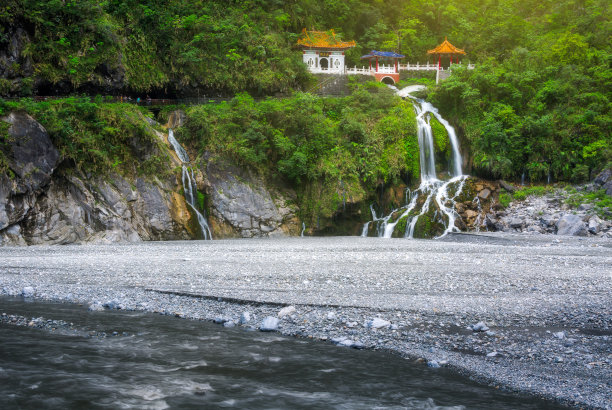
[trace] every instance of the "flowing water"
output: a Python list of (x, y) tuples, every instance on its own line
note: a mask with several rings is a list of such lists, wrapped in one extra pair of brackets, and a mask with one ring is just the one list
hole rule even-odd
[(211, 323), (187, 320), (147, 313), (115, 311), (90, 312), (76, 305), (42, 302), (27, 302), (20, 298), (0, 298), (0, 312), (44, 320), (63, 320), (73, 325), (67, 327), (47, 325), (46, 329), (0, 324), (0, 409), (32, 408), (112, 408), (163, 409), (167, 408), (330, 409), (412, 408), (421, 409), (540, 409), (554, 406), (536, 399), (517, 396), (475, 383), (443, 368), (431, 369), (383, 352), (351, 350), (324, 343), (284, 337), (274, 333), (248, 332), (241, 329), (228, 329)]
[(193, 170), (191, 170), (186, 166), (190, 162), (189, 157), (186, 151), (175, 138), (172, 129), (168, 129), (168, 139), (182, 163), (182, 182), (187, 203), (196, 216), (202, 235), (205, 240), (212, 240), (212, 235), (205, 215), (197, 209), (196, 198), (197, 189)]
[[(372, 221), (367, 222), (363, 227), (361, 236), (368, 236), (372, 222), (376, 227), (375, 232), (378, 237), (391, 238), (394, 234), (408, 238), (414, 238), (415, 229), (420, 218), (425, 216), (433, 218), (432, 223), (440, 225), (438, 237), (442, 237), (453, 231), (459, 231), (454, 225), (458, 215), (454, 208), (456, 198), (461, 194), (467, 176), (463, 175), (461, 166), (462, 162), (458, 141), (454, 128), (443, 118), (432, 104), (411, 95), (415, 91), (423, 90), (424, 86), (408, 86), (401, 90), (391, 86), (400, 97), (407, 97), (411, 99), (416, 113), (418, 142), (420, 150), (420, 173), (421, 181), (418, 188), (406, 195), (405, 204), (397, 209), (393, 209), (388, 215), (379, 217), (371, 206)], [(450, 179), (446, 181), (438, 179), (436, 170), (433, 133), (430, 123), (431, 116), (435, 117), (446, 129), (451, 147), (452, 157), (448, 172)], [(397, 225), (402, 221), (403, 232), (398, 232)]]

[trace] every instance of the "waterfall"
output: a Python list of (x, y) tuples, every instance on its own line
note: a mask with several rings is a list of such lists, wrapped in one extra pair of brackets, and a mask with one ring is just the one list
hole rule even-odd
[(197, 209), (196, 202), (196, 198), (197, 188), (195, 182), (195, 178), (193, 170), (189, 170), (186, 164), (190, 162), (189, 157), (186, 151), (178, 142), (175, 138), (172, 129), (168, 129), (168, 140), (182, 163), (182, 183), (187, 204), (196, 215), (204, 240), (212, 240), (212, 236), (206, 217)]
[(304, 237), (304, 233), (306, 228), (306, 226), (304, 222), (302, 222), (302, 228), (300, 236), (303, 237)]
[[(443, 227), (442, 232), (437, 238), (443, 237), (451, 232), (458, 230), (455, 226), (455, 221), (459, 216), (454, 208), (456, 198), (461, 194), (466, 178), (462, 173), (462, 159), (456, 134), (454, 128), (443, 118), (432, 104), (410, 95), (414, 92), (425, 88), (417, 85), (407, 87), (401, 90), (391, 86), (399, 96), (411, 98), (417, 117), (417, 133), (420, 152), (420, 169), (421, 183), (416, 190), (406, 192), (404, 205), (391, 211), (387, 216), (377, 217), (372, 205), (370, 207), (372, 214), (372, 220), (365, 223), (362, 230), (362, 237), (367, 237), (371, 224), (376, 223), (376, 233), (378, 237), (391, 238), (399, 222), (404, 221), (406, 225), (403, 236), (407, 238), (413, 238), (416, 225), (420, 217), (427, 214), (430, 210), (431, 205), (435, 202), (438, 210), (434, 213), (434, 217)], [(439, 180), (436, 174), (433, 132), (430, 123), (431, 114), (445, 127), (449, 138), (452, 154), (452, 159), (449, 171), (451, 179), (447, 181)]]

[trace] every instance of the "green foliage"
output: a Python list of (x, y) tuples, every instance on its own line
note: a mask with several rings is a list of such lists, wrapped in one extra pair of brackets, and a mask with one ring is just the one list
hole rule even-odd
[(508, 206), (512, 200), (512, 195), (509, 194), (505, 192), (501, 192), (499, 196), (499, 202), (504, 208), (508, 207)]
[(197, 201), (198, 209), (201, 211), (205, 210), (205, 205), (206, 201), (205, 194), (198, 190), (196, 191), (197, 197)]
[(612, 197), (606, 194), (605, 190), (603, 189), (593, 192), (587, 192), (583, 191), (579, 192), (573, 189), (565, 201), (569, 206), (576, 208), (582, 204), (593, 204), (594, 211), (601, 217), (607, 219), (606, 211), (612, 210)]
[[(55, 147), (60, 151), (62, 158), (83, 171), (105, 174), (110, 171), (117, 171), (134, 174), (138, 173), (155, 174), (167, 164), (169, 159), (159, 153), (159, 139), (152, 134), (140, 108), (131, 104), (95, 103), (89, 99), (67, 98), (42, 102), (35, 102), (30, 99), (23, 99), (17, 102), (11, 102), (0, 99), (0, 113), (21, 110), (26, 111), (45, 127), (51, 138)], [(138, 151), (143, 147), (154, 154), (140, 164)]]
[(415, 113), (410, 104), (395, 96), (388, 88), (370, 84), (358, 85), (350, 96), (339, 98), (322, 98), (300, 92), (287, 99), (268, 99), (257, 102), (246, 93), (239, 94), (229, 102), (196, 106), (188, 108), (185, 126), (176, 130), (177, 138), (200, 151), (231, 158), (236, 163), (257, 170), (264, 176), (287, 180), (297, 188), (305, 213), (303, 220), (315, 214), (331, 217), (345, 198), (363, 198), (379, 184), (397, 182), (404, 178), (419, 178), (419, 163)]
[[(517, 190), (512, 194), (512, 199), (520, 201), (525, 200), (529, 196), (543, 196), (554, 192), (555, 188), (551, 186), (545, 185), (537, 186), (523, 187)], [(500, 196), (500, 203), (501, 201), (501, 194)]]

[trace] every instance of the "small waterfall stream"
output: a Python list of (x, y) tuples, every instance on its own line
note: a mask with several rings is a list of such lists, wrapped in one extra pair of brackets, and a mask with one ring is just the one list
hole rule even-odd
[(182, 182), (187, 203), (196, 215), (204, 240), (212, 240), (212, 236), (206, 217), (197, 209), (196, 202), (196, 198), (197, 188), (195, 182), (195, 178), (193, 170), (189, 170), (186, 164), (190, 162), (189, 157), (186, 151), (175, 138), (172, 129), (168, 129), (168, 139), (182, 163)]
[[(378, 217), (371, 204), (372, 220), (364, 224), (361, 237), (367, 236), (372, 223), (376, 224), (376, 233), (377, 237), (391, 238), (399, 222), (405, 221), (404, 237), (413, 238), (416, 225), (420, 217), (429, 213), (431, 206), (435, 202), (436, 210), (432, 216), (435, 221), (444, 227), (438, 238), (457, 230), (455, 223), (458, 215), (454, 208), (456, 198), (461, 194), (467, 176), (463, 175), (461, 166), (462, 162), (458, 140), (453, 127), (441, 116), (433, 105), (410, 94), (425, 87), (416, 85), (407, 87), (401, 90), (391, 86), (399, 96), (412, 99), (417, 117), (417, 133), (420, 152), (420, 166), (421, 182), (418, 188), (412, 192), (406, 191), (405, 205), (391, 211), (387, 216)], [(447, 181), (439, 180), (436, 173), (433, 132), (430, 123), (431, 114), (445, 127), (449, 138), (452, 154), (452, 158), (449, 171), (451, 178)]]

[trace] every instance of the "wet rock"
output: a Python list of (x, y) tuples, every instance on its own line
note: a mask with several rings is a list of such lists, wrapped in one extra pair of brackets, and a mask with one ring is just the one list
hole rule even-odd
[(25, 287), (24, 287), (21, 293), (23, 297), (33, 297), (35, 294), (35, 290), (33, 287), (29, 286)]
[(240, 324), (245, 324), (251, 321), (251, 316), (250, 312), (246, 311), (243, 311), (240, 317)]
[(431, 368), (439, 368), (441, 367), (437, 360), (432, 360), (427, 362), (427, 366)]
[(114, 299), (113, 300), (103, 303), (104, 308), (109, 309), (120, 309), (121, 307), (120, 303), (118, 300)]
[(566, 214), (561, 217), (557, 223), (557, 235), (585, 236), (587, 235), (587, 228), (581, 217), (577, 215), (570, 214)]
[(103, 304), (100, 302), (96, 301), (89, 304), (88, 309), (90, 311), (101, 311), (105, 310), (105, 308)]
[(279, 326), (279, 319), (275, 317), (269, 316), (262, 321), (261, 327), (260, 325), (260, 330), (265, 332), (274, 331), (278, 330)]

